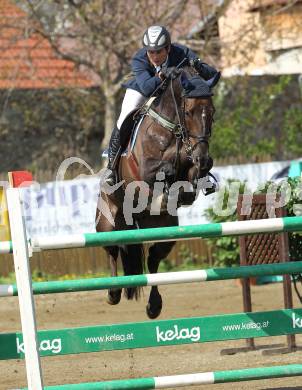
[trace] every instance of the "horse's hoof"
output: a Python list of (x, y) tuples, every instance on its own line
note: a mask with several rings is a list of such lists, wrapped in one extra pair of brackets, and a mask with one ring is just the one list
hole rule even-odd
[(148, 316), (150, 319), (154, 319), (158, 317), (160, 315), (162, 308), (162, 300), (160, 296), (160, 300), (156, 305), (152, 305), (152, 308), (150, 303), (147, 304), (146, 308), (146, 312)]
[(107, 299), (107, 303), (111, 305), (116, 305), (120, 302), (121, 298), (121, 294), (122, 290), (120, 289), (116, 290), (109, 290), (108, 292)]

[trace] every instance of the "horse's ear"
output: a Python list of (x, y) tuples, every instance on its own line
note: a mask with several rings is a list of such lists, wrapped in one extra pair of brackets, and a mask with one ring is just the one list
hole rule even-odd
[(182, 72), (180, 79), (181, 80), (181, 84), (184, 90), (189, 89), (190, 85), (190, 82), (185, 72)]
[(221, 72), (217, 72), (212, 78), (206, 81), (206, 84), (211, 88), (215, 87), (219, 80), (221, 76)]
[(188, 98), (207, 98), (213, 95), (210, 88), (207, 84), (205, 80), (198, 76), (194, 76), (187, 80), (187, 84), (186, 88), (183, 88), (183, 96), (187, 97)]
[(185, 72), (183, 72), (180, 77), (181, 83), (183, 89), (182, 94), (184, 96), (189, 96), (189, 95), (194, 88), (194, 84), (193, 86), (191, 82), (191, 79), (188, 78)]

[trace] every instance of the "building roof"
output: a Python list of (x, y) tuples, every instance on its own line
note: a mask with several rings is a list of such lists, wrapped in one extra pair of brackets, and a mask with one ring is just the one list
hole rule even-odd
[(69, 87), (78, 87), (87, 88), (96, 84), (83, 72), (77, 69), (73, 62), (62, 59), (55, 53), (47, 39), (38, 34), (31, 31), (29, 20), (25, 12), (8, 0), (0, 0), (0, 89), (7, 89), (11, 88), (22, 89), (53, 89)]
[[(256, 0), (254, 5), (250, 7), (250, 11), (259, 11), (263, 9), (273, 7), (277, 7), (291, 5), (293, 6), (294, 5), (292, 0)], [(302, 0), (296, 0), (295, 3), (302, 3)]]

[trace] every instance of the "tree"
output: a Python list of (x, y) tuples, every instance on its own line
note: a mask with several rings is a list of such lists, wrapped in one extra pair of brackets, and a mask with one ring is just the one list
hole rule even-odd
[(125, 2), (121, 0), (112, 1), (100, 0), (83, 1), (77, 0), (48, 1), (47, 3), (36, 0), (24, 0), (19, 3), (24, 5), (30, 13), (35, 31), (47, 38), (58, 55), (75, 63), (80, 67), (86, 70), (99, 86), (105, 98), (105, 135), (103, 141), (103, 146), (107, 145), (111, 132), (116, 120), (116, 104), (122, 83), (129, 72), (129, 65), (131, 57), (139, 45), (141, 37), (146, 26), (157, 23), (172, 27), (182, 14), (189, 0), (180, 0), (170, 3), (157, 0), (132, 0)]
[(295, 158), (301, 155), (299, 144), (300, 117), (299, 110), (301, 103), (301, 97), (298, 93), (296, 73), (301, 73), (302, 51), (302, 5), (300, 0), (217, 0), (216, 5), (198, 25), (191, 37), (195, 39), (195, 46), (201, 52), (212, 47), (211, 54), (215, 54), (217, 67), (222, 67), (224, 76), (242, 76), (237, 78), (231, 77), (224, 77), (215, 92), (216, 120), (211, 143), (211, 150), (216, 157), (234, 158), (234, 163), (243, 162), (239, 157), (244, 150), (245, 161), (254, 161), (270, 157), (276, 159)]
[[(71, 61), (94, 81), (100, 96), (96, 97), (96, 88), (93, 92), (91, 107), (86, 123), (93, 121), (94, 113), (98, 114), (98, 122), (93, 124), (93, 134), (86, 127), (83, 145), (87, 145), (87, 139), (92, 140), (91, 144), (96, 143), (104, 123), (105, 133), (102, 146), (107, 145), (116, 117), (116, 112), (119, 108), (122, 89), (121, 84), (129, 75), (131, 57), (140, 44), (140, 40), (146, 26), (156, 23), (167, 25), (172, 32), (172, 38), (193, 48), (207, 62), (221, 69), (221, 53), (226, 68), (229, 66), (225, 60), (230, 59), (240, 70), (257, 57), (258, 49), (262, 44), (262, 56), (284, 55), (283, 49), (275, 50), (275, 42), (281, 45), (289, 43), (295, 38), (298, 42), (302, 35), (298, 33), (301, 10), (300, 1), (293, 0), (273, 2), (273, 0), (177, 0), (172, 4), (157, 0), (130, 0), (126, 2), (119, 0), (50, 0), (46, 2), (39, 0), (11, 0), (26, 10), (29, 19), (20, 23), (18, 17), (4, 22), (3, 35), (5, 35), (8, 23), (27, 39), (33, 34), (41, 36), (41, 42), (45, 37), (59, 57)], [(12, 124), (3, 114), (13, 88), (9, 85), (4, 99), (0, 121), (6, 121), (5, 130)], [(75, 126), (69, 138), (74, 142), (68, 149), (72, 153), (78, 153), (76, 136), (81, 129)], [(89, 88), (78, 92), (78, 99), (84, 112), (89, 98), (85, 101), (81, 97), (91, 95)], [(0, 5), (1, 20), (0, 27), (0, 51), (3, 45), (1, 25), (3, 21), (2, 11), (4, 0)], [(75, 90), (68, 93), (68, 100), (77, 95)], [(236, 16), (237, 9), (244, 14), (244, 18)], [(61, 105), (58, 101), (56, 111), (61, 113)], [(66, 135), (69, 130), (68, 126), (61, 131)], [(67, 109), (66, 117), (70, 118), (71, 110)], [(101, 116), (97, 109), (99, 100)], [(218, 109), (216, 117), (219, 120), (220, 113)], [(223, 147), (223, 151), (229, 155), (229, 151)], [(264, 43), (268, 49), (267, 53), (263, 48)], [(73, 119), (74, 125), (78, 123), (78, 119)], [(263, 3), (272, 5), (263, 8)], [(28, 132), (33, 127), (28, 123)], [(230, 130), (235, 130), (231, 123)], [(79, 118), (81, 114), (75, 109)], [(283, 28), (278, 29), (282, 22)], [(231, 112), (227, 105), (226, 111)], [(27, 74), (31, 73), (30, 66)]]
[(72, 155), (81, 157), (92, 163), (99, 160), (99, 151), (94, 140), (100, 138), (100, 130), (103, 120), (103, 112), (100, 108), (103, 99), (97, 88), (91, 88), (91, 82), (75, 69), (74, 64), (57, 58), (54, 54), (46, 40), (31, 29), (31, 24), (26, 13), (16, 6), (12, 0), (1, 0), (0, 5), (0, 133), (1, 140), (0, 151), (2, 157), (0, 171), (4, 171), (29, 168), (54, 169), (61, 160)]

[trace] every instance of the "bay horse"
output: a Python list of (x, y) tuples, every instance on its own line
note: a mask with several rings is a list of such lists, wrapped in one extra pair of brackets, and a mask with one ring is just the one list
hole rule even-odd
[[(96, 216), (96, 231), (101, 232), (130, 229), (174, 226), (178, 224), (177, 207), (192, 204), (200, 189), (198, 183), (207, 175), (213, 164), (209, 152), (209, 143), (214, 111), (211, 88), (190, 66), (178, 70), (161, 95), (148, 101), (139, 111), (142, 115), (135, 143), (129, 144), (127, 153), (120, 158), (118, 172), (120, 182), (116, 191), (104, 191), (105, 182), (101, 183)], [(132, 244), (130, 245), (115, 245), (104, 247), (109, 257), (112, 276), (117, 276), (117, 260), (120, 253), (124, 273), (126, 276), (144, 273), (144, 253), (142, 244)], [(175, 242), (159, 242), (151, 245), (148, 251), (147, 264), (150, 273), (157, 273), (160, 261), (168, 256)], [(146, 310), (148, 318), (155, 318), (160, 314), (162, 307), (162, 299), (157, 286), (152, 286)], [(109, 289), (107, 301), (110, 305), (118, 304), (121, 298), (121, 289)], [(138, 299), (141, 287), (124, 288), (126, 299)], [(101, 210), (110, 210), (111, 218)], [(135, 216), (127, 214), (130, 210), (135, 211)]]

